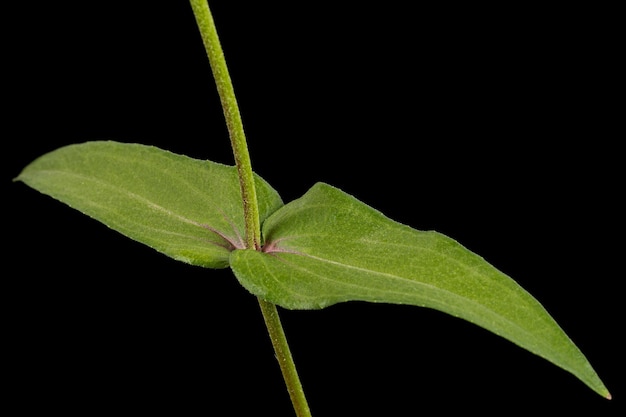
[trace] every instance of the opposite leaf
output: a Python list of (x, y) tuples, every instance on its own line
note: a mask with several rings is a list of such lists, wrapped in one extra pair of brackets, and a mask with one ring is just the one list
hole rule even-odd
[(263, 225), (264, 253), (251, 250), (234, 250), (231, 255), (231, 266), (239, 281), (251, 292), (285, 308), (296, 309), (312, 309), (350, 300), (407, 304), (432, 308), (465, 319), (501, 336), (571, 372), (599, 394), (608, 397), (608, 392), (584, 356), (546, 311), (537, 301), (510, 278), (455, 241), (439, 233), (419, 231), (393, 221), (349, 195), (326, 184), (318, 183), (301, 198), (286, 205), (270, 216)]
[[(180, 261), (205, 267), (220, 268), (226, 267), (231, 249), (244, 247), (243, 207), (236, 168), (208, 161), (197, 160), (149, 146), (105, 141), (66, 146), (44, 155), (28, 165), (16, 179), (75, 208), (127, 236)], [(256, 183), (261, 222), (283, 204), (279, 195), (264, 181), (257, 176)]]

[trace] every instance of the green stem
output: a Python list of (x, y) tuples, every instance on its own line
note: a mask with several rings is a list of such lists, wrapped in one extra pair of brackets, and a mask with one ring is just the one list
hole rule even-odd
[[(191, 5), (205, 46), (217, 87), (226, 121), (237, 168), (239, 176), (244, 209), (246, 240), (246, 248), (260, 250), (260, 226), (258, 204), (253, 173), (242, 121), (233, 87), (212, 15), (207, 0), (190, 0)], [(292, 357), (286, 337), (275, 305), (258, 298), (259, 303), (293, 406), (298, 417), (311, 417), (311, 413)]]
[(295, 411), (298, 417), (311, 417), (311, 413), (296, 369), (277, 310), (275, 305), (258, 298), (259, 302), (281, 370)]
[(260, 249), (260, 229), (259, 212), (252, 168), (242, 121), (233, 87), (215, 25), (207, 0), (190, 0), (197, 24), (200, 31), (217, 87), (228, 130), (236, 164), (239, 176), (244, 209), (246, 241), (246, 248)]

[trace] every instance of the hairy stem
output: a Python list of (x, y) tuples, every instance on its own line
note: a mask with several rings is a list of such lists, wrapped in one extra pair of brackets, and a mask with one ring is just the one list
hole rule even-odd
[(311, 417), (311, 413), (296, 369), (277, 310), (276, 306), (259, 298), (258, 300), (260, 305), (281, 370), (287, 386), (288, 390), (295, 412), (298, 417)]
[(244, 208), (246, 243), (246, 248), (260, 249), (260, 229), (259, 212), (253, 173), (242, 121), (233, 86), (228, 70), (215, 25), (207, 0), (190, 0), (191, 5), (204, 43), (221, 102), (240, 180), (240, 184)]
[[(233, 87), (212, 15), (206, 0), (190, 0), (191, 5), (205, 46), (217, 87), (228, 129), (235, 160), (239, 176), (244, 209), (246, 240), (246, 248), (260, 250), (260, 226), (258, 205), (252, 168), (243, 126)], [(258, 298), (260, 307), (297, 417), (311, 417), (311, 415), (287, 340), (275, 305)]]

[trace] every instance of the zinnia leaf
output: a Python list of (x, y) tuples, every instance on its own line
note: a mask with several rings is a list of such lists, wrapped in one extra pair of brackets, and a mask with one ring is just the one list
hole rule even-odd
[[(194, 159), (149, 146), (108, 141), (97, 141), (63, 147), (42, 156), (28, 165), (16, 179), (43, 193), (51, 196), (88, 215), (121, 233), (177, 260), (204, 267), (221, 268), (227, 267), (231, 249), (244, 247), (243, 209), (238, 176), (235, 167)], [(278, 193), (260, 178), (256, 176), (256, 183), (261, 221), (283, 204)]]
[(231, 255), (231, 267), (239, 280), (250, 292), (288, 309), (317, 309), (341, 302), (356, 300), (381, 303), (407, 304), (435, 309), (466, 320), (497, 334), (572, 373), (599, 394), (608, 397), (609, 393), (585, 357), (538, 301), (509, 277), (454, 240), (436, 232), (416, 230), (396, 222), (344, 192), (319, 182), (302, 197), (282, 207), (265, 221), (262, 229), (265, 240), (264, 252), (249, 250), (234, 250)]

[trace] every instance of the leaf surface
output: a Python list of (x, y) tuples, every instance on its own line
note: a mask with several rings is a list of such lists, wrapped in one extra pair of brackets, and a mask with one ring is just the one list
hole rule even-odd
[[(218, 268), (227, 267), (230, 251), (236, 247), (244, 247), (244, 215), (236, 167), (194, 159), (149, 146), (108, 141), (97, 141), (63, 147), (40, 157), (27, 166), (16, 179), (43, 193), (51, 196), (88, 215), (121, 233), (177, 260), (200, 266)], [(260, 178), (256, 176), (256, 183), (261, 221), (283, 204), (276, 191)]]
[(599, 394), (608, 397), (608, 392), (585, 357), (536, 299), (510, 278), (455, 241), (437, 232), (416, 230), (391, 220), (348, 194), (323, 183), (318, 183), (302, 197), (284, 206), (269, 217), (263, 225), (264, 251), (236, 250), (231, 253), (231, 267), (241, 283), (254, 294), (288, 309), (317, 309), (341, 302), (354, 300), (416, 305), (435, 309), (466, 320), (497, 334), (571, 372)]

